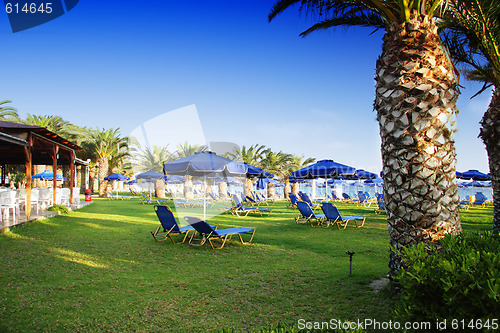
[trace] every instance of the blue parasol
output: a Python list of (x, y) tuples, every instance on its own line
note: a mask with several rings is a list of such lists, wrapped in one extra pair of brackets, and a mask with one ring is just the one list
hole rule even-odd
[(203, 217), (204, 221), (206, 218), (206, 177), (217, 175), (223, 177), (240, 177), (245, 176), (247, 170), (246, 170), (242, 162), (236, 162), (221, 156), (219, 156), (215, 153), (210, 151), (202, 151), (186, 157), (163, 164), (163, 169), (166, 174), (173, 175), (184, 175), (199, 176), (204, 178), (204, 194)]
[[(46, 170), (42, 172), (34, 175), (33, 174), (32, 179), (38, 179), (52, 181), (53, 179), (53, 171)], [(56, 177), (56, 181), (66, 181), (66, 178), (59, 174), (57, 174)]]
[[(122, 181), (129, 180), (130, 178), (121, 174), (115, 173), (106, 177), (104, 177), (104, 180), (109, 181)], [(116, 191), (116, 195), (118, 198), (118, 188)]]
[(491, 179), (491, 175), (483, 173), (477, 170), (472, 169), (462, 173), (458, 172), (457, 173), (457, 178), (462, 179), (470, 179), (478, 181), (486, 181)]
[[(155, 171), (151, 170), (148, 171), (143, 173), (142, 173), (136, 176), (136, 179), (143, 179), (148, 181), (152, 181), (158, 179), (164, 179), (164, 175)], [(149, 186), (149, 195), (151, 201), (151, 186)]]

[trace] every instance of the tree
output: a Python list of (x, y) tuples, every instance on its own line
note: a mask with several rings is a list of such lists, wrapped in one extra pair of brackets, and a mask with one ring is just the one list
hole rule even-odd
[(203, 145), (193, 144), (195, 145), (189, 144), (186, 140), (186, 142), (177, 145), (177, 149), (175, 153), (176, 157), (177, 158), (181, 158), (189, 156), (201, 151), (205, 151), (209, 148), (207, 146)]
[[(172, 154), (168, 150), (168, 146), (161, 147), (153, 145), (152, 150), (149, 146), (143, 149), (138, 146), (140, 152), (138, 156), (138, 160), (134, 164), (134, 169), (144, 172), (150, 170), (157, 171), (155, 172), (163, 173), (163, 163), (167, 162), (173, 159)], [(155, 182), (155, 193), (156, 197), (161, 198), (165, 198), (165, 183), (163, 179), (156, 179)]]
[(443, 22), (443, 26), (447, 29), (444, 36), (452, 57), (457, 62), (465, 65), (465, 71), (469, 79), (483, 82), (484, 86), (477, 94), (481, 93), (493, 85), (493, 96), (481, 122), (480, 136), (487, 149), (494, 199), (494, 210), (493, 233), (500, 233), (500, 27), (499, 23), (500, 15), (500, 5), (499, 1), (483, 0), (455, 0), (450, 3), (449, 7), (451, 12), (449, 18)]
[(108, 129), (108, 130), (96, 128), (95, 130), (89, 130), (89, 136), (88, 147), (97, 160), (98, 168), (99, 190), (99, 197), (106, 197), (106, 189), (107, 183), (104, 179), (109, 173), (109, 160), (124, 162), (124, 158), (128, 156), (128, 138), (121, 138), (119, 129)]
[[(277, 152), (274, 152), (269, 148), (264, 151), (264, 155), (260, 162), (260, 166), (267, 171), (273, 174), (281, 179), (288, 178), (289, 173), (291, 172), (290, 169), (293, 156), (291, 154), (285, 153), (281, 151)], [(274, 196), (274, 184), (268, 183), (268, 197)]]
[[(231, 153), (228, 154), (228, 158), (236, 161), (240, 161), (252, 166), (260, 167), (260, 162), (263, 157), (264, 152), (266, 149), (264, 145), (255, 144), (248, 148), (244, 145), (238, 150), (236, 149)], [(251, 179), (246, 178), (244, 186), (244, 194), (249, 195), (253, 190), (253, 183)]]
[[(59, 116), (52, 116), (46, 115), (42, 116), (38, 115), (28, 114), (25, 120), (20, 121), (25, 124), (37, 126), (42, 127), (68, 140), (73, 142), (79, 137), (81, 137), (79, 128), (68, 121)], [(46, 169), (46, 165), (34, 165), (34, 173), (36, 174), (42, 172)], [(43, 186), (43, 181), (37, 179), (34, 184), (38, 187)], [(69, 167), (66, 167), (64, 171), (65, 178), (69, 179)], [(52, 171), (57, 172), (57, 169)]]
[(457, 79), (454, 73), (454, 68), (441, 41), (435, 19), (443, 13), (445, 0), (418, 1), (398, 0), (282, 0), (276, 2), (269, 15), (271, 20), (294, 4), (301, 3), (300, 10), (317, 17), (321, 20), (301, 34), (305, 36), (314, 31), (341, 26), (361, 26), (385, 29), (382, 52), (376, 63), (376, 96), (374, 106), (377, 114), (382, 142), (381, 148), (384, 178), (384, 196), (387, 212), (388, 229), (392, 248), (389, 261), (390, 275), (392, 278), (403, 264), (399, 252), (410, 244), (441, 239), (446, 234), (458, 234), (462, 231), (458, 212), (459, 199), (456, 181), (456, 156), (453, 137), (455, 131), (454, 120), (457, 113), (455, 105), (457, 97)]
[(5, 104), (13, 102), (9, 100), (2, 100), (4, 101), (0, 101), (0, 120), (7, 121), (16, 121), (19, 119), (18, 116), (17, 109), (13, 107), (5, 105)]
[(289, 176), (291, 176), (291, 172), (301, 169), (315, 162), (317, 160), (314, 158), (305, 158), (304, 155), (299, 156), (295, 155), (292, 155), (292, 160), (291, 158), (289, 173), (284, 176), (283, 178), (285, 182), (285, 197), (288, 197), (288, 193), (291, 192), (297, 195), (298, 191), (298, 183), (294, 183), (293, 182), (291, 190), (290, 187)]

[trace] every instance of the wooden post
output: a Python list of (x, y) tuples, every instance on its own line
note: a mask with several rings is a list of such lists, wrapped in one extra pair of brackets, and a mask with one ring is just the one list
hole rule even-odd
[(74, 151), (70, 151), (70, 196), (69, 200), (70, 204), (73, 204), (73, 192), (74, 186), (75, 172), (75, 168), (74, 163), (75, 155)]
[(31, 214), (31, 194), (32, 178), (31, 180), (32, 174), (32, 153), (31, 151), (33, 143), (31, 134), (29, 134), (28, 139), (28, 146), (23, 148), (25, 152), (26, 186), (25, 213), (27, 220)]
[(56, 195), (57, 189), (57, 156), (59, 148), (55, 143), (53, 146), (53, 205), (55, 205), (57, 204), (56, 199), (57, 199)]

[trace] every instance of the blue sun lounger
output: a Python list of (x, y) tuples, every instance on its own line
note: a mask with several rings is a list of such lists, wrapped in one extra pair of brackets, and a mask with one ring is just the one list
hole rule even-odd
[[(319, 226), (326, 215), (322, 214), (315, 214), (312, 209), (307, 202), (303, 201), (297, 201), (297, 207), (302, 215), (294, 219), (298, 222), (296, 223), (310, 223), (311, 226), (314, 226), (312, 221), (316, 221)], [(301, 219), (305, 219), (302, 222)]]
[(273, 210), (272, 208), (268, 208), (250, 207), (244, 206), (237, 195), (233, 195), (233, 199), (235, 203), (235, 206), (230, 208), (230, 212), (234, 215), (238, 216), (239, 217), (245, 216), (245, 217), (250, 213), (258, 213), (261, 217), (264, 212), (268, 213), (269, 216)]
[(313, 203), (307, 194), (303, 192), (298, 192), (299, 195), (302, 200), (303, 201), (308, 203), (311, 208), (315, 209), (320, 207), (319, 204), (315, 203)]
[[(190, 238), (189, 245), (200, 246), (204, 245), (208, 241), (212, 249), (221, 249), (225, 246), (226, 241), (231, 239), (233, 235), (238, 235), (240, 240), (243, 245), (248, 245), (252, 240), (256, 229), (248, 228), (231, 228), (216, 230), (211, 226), (204, 221), (197, 217), (185, 216), (186, 221), (194, 228), (201, 237), (199, 243), (195, 244), (193, 243), (194, 237)], [(218, 240), (222, 241), (222, 244), (216, 248), (212, 242), (212, 240)], [(245, 242), (242, 237), (242, 234), (246, 234), (250, 235), (250, 239)]]
[[(162, 205), (155, 205), (154, 208), (158, 218), (160, 222), (160, 225), (155, 232), (151, 232), (152, 236), (158, 242), (165, 241), (168, 237), (175, 244), (182, 244), (186, 239), (190, 231), (195, 229), (190, 226), (179, 226), (175, 217), (173, 213), (168, 206)], [(172, 237), (172, 235), (185, 235), (181, 242), (176, 243)], [(217, 226), (212, 226), (213, 228), (217, 228)]]
[[(327, 228), (332, 224), (336, 224), (340, 231), (340, 225), (344, 230), (347, 226), (349, 221), (353, 220), (358, 228), (362, 227), (365, 223), (366, 217), (360, 216), (342, 216), (339, 211), (337, 207), (336, 207), (330, 203), (322, 203), (322, 209), (325, 214), (326, 218), (325, 222)], [(362, 221), (362, 223), (359, 227), (357, 221)]]
[(382, 194), (376, 194), (377, 203), (378, 205), (378, 209), (375, 210), (375, 213), (378, 214), (380, 212), (385, 212), (386, 210), (385, 206), (384, 195)]
[(471, 202), (471, 205), (480, 205), (484, 208), (486, 205), (487, 197), (481, 192), (477, 192), (474, 196), (474, 201)]
[(294, 193), (291, 192), (289, 193), (288, 194), (290, 201), (287, 205), (287, 207), (296, 207), (297, 197)]
[(358, 198), (359, 202), (357, 203), (364, 205), (362, 206), (368, 207), (370, 206), (372, 202), (370, 202), (368, 196), (363, 192), (359, 191), (358, 194)]
[(354, 198), (350, 197), (350, 195), (346, 193), (342, 193), (343, 197), (343, 202), (348, 203), (355, 203), (359, 202), (358, 198)]
[(142, 204), (146, 203), (150, 204), (151, 203), (156, 203), (160, 205), (162, 202), (166, 202), (170, 200), (170, 199), (167, 198), (163, 199), (156, 198), (152, 199), (148, 199), (142, 192), (141, 194), (143, 197), (143, 199), (139, 199), (139, 202), (140, 200)]
[(115, 195), (112, 193), (108, 191), (107, 194), (108, 194), (108, 198), (109, 200), (114, 199), (119, 200), (123, 200), (132, 198), (134, 196), (121, 196)]

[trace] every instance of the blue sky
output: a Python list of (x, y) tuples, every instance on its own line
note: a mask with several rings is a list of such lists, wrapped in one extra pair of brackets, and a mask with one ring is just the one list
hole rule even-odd
[[(267, 15), (274, 1), (228, 1), (224, 0), (184, 1), (81, 1), (72, 11), (48, 23), (22, 32), (12, 34), (6, 13), (0, 13), (0, 31), (3, 63), (0, 99), (10, 99), (23, 118), (29, 113), (40, 115), (58, 115), (80, 126), (118, 128), (125, 136), (142, 124), (169, 111), (194, 107), (198, 117), (191, 128), (185, 122), (165, 123), (163, 131), (195, 130), (209, 141), (229, 141), (241, 145), (263, 144), (275, 150), (322, 159), (327, 158), (359, 168), (377, 172), (381, 170), (380, 143), (378, 124), (373, 110), (375, 62), (381, 51), (382, 31), (374, 32), (366, 28), (341, 29), (314, 34), (300, 39), (299, 34), (313, 22), (292, 9), (268, 24)], [(481, 85), (462, 80), (462, 94), (459, 99), (458, 131), (456, 135), (457, 168), (460, 172), (475, 168), (488, 173), (487, 156), (482, 142), (477, 138), (480, 120), (489, 103), (490, 91), (470, 100)], [(173, 151), (176, 143), (170, 141), (169, 147)]]

